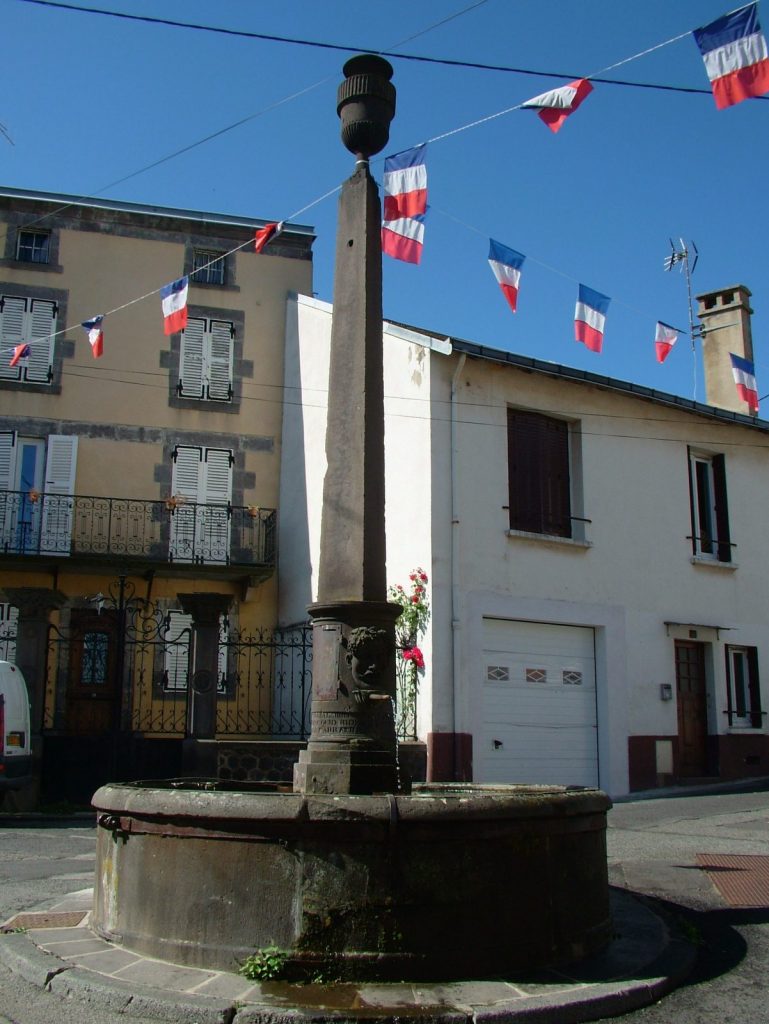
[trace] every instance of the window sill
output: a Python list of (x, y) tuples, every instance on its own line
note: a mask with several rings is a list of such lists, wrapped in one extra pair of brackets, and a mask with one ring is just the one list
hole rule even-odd
[(720, 561), (716, 559), (702, 556), (691, 556), (690, 559), (691, 564), (710, 568), (722, 571), (735, 571), (738, 567), (738, 563), (733, 561), (727, 562)]
[(239, 285), (235, 284), (219, 283), (198, 281), (190, 279), (189, 282), (190, 287), (199, 288), (206, 290), (216, 290), (232, 292), (240, 292), (241, 289)]
[(747, 724), (743, 725), (738, 724), (734, 724), (731, 726), (727, 727), (726, 735), (744, 734), (746, 733), (758, 735), (762, 735), (765, 731), (763, 726), (756, 727)]
[(585, 550), (592, 548), (592, 543), (587, 541), (571, 538), (509, 529), (505, 531), (507, 536), (513, 539), (532, 540), (541, 543), (551, 544), (560, 547), (565, 547), (574, 549)]
[(206, 413), (213, 413), (236, 414), (240, 412), (240, 401), (234, 397), (231, 401), (183, 397), (175, 394), (169, 397), (169, 407), (180, 410), (193, 410)]
[(0, 266), (11, 269), (40, 271), (52, 273), (63, 273), (64, 269), (62, 265), (58, 264), (19, 260), (12, 258), (2, 258), (0, 261)]

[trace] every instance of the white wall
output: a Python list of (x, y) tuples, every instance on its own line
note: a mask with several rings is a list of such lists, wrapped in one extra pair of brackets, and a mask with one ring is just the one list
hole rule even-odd
[[(660, 683), (672, 683), (675, 695), (674, 638), (688, 636), (665, 622), (729, 627), (729, 632), (699, 631), (698, 639), (714, 643), (708, 713), (711, 732), (727, 731), (723, 643), (756, 645), (769, 678), (769, 640), (762, 622), (769, 565), (760, 512), (769, 503), (769, 480), (764, 437), (758, 432), (623, 395), (469, 358), (462, 373), (458, 465), (462, 646), (457, 730), (478, 734), (479, 674), (483, 615), (595, 626), (597, 641), (599, 750), (601, 785), (614, 795), (627, 792), (627, 735), (677, 734), (676, 702), (660, 700)], [(570, 419), (580, 424), (585, 516), (588, 520), (584, 544), (513, 534), (508, 531), (507, 406), (516, 406)], [(692, 563), (687, 444), (726, 454), (732, 540), (737, 544), (734, 565)], [(448, 394), (451, 367), (434, 367), (434, 384), (440, 376), (442, 394)]]
[[(294, 296), (288, 300), (285, 370), (285, 393), (280, 495), (279, 592), (279, 623), (284, 624), (307, 620), (306, 606), (317, 598), (323, 480), (326, 468), (325, 444), (332, 305), (306, 296)], [(432, 577), (431, 533), (430, 380), (429, 338), (384, 324), (384, 359), (387, 582), (409, 586), (408, 574), (419, 565)], [(431, 705), (430, 671), (420, 689), (420, 730)], [(429, 630), (421, 646), (428, 666), (431, 662), (431, 643)]]
[[(428, 670), (420, 693), (419, 732), (479, 732), (480, 676), (483, 616), (590, 626), (595, 628), (600, 782), (613, 796), (628, 791), (628, 735), (673, 736), (677, 733), (676, 702), (660, 700), (660, 684), (675, 684), (674, 639), (687, 637), (690, 625), (700, 627), (699, 639), (711, 644), (709, 710), (710, 732), (727, 731), (723, 643), (755, 645), (769, 680), (769, 643), (765, 615), (769, 561), (761, 511), (769, 506), (766, 435), (736, 423), (727, 423), (643, 399), (468, 356), (426, 337), (384, 326), (388, 581), (407, 585), (409, 572), (420, 564), (430, 576), (431, 628), (424, 646)], [(317, 587), (331, 306), (303, 296), (289, 302), (280, 512), (280, 622), (303, 620)], [(581, 450), (582, 505), (573, 511), (589, 520), (579, 542), (509, 532), (506, 411), (512, 405), (566, 418), (575, 424), (574, 444)], [(692, 557), (687, 445), (725, 454), (732, 538), (737, 556), (731, 565), (694, 563)], [(451, 458), (451, 388), (456, 374), (456, 459)], [(456, 556), (455, 621), (452, 628), (452, 534)], [(456, 520), (452, 523), (452, 474), (457, 496)]]

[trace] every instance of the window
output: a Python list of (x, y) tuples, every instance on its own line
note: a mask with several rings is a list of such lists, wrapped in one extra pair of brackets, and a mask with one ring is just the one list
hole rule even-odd
[(101, 631), (88, 631), (83, 634), (82, 645), (81, 675), (78, 681), (80, 685), (87, 687), (102, 686), (106, 684), (108, 677), (109, 634)]
[(176, 390), (180, 397), (214, 401), (231, 401), (232, 394), (234, 326), (232, 322), (206, 318), (191, 317), (182, 333), (179, 371), (180, 377)]
[(700, 453), (689, 450), (692, 534), (693, 554), (697, 557), (725, 562), (732, 561), (732, 546), (730, 542), (724, 456)]
[(193, 253), (193, 262), (190, 276), (193, 281), (198, 284), (225, 285), (225, 255), (217, 251), (195, 249)]
[(230, 555), (230, 530), (233, 456), (230, 450), (178, 445), (173, 451), (172, 497), (169, 501), (171, 516), (170, 553), (173, 562), (228, 563)]
[(47, 439), (24, 437), (12, 431), (0, 431), (0, 551), (17, 554), (55, 553), (64, 556), (70, 553), (76, 473), (78, 437), (73, 435), (49, 435)]
[(7, 295), (1, 295), (0, 300), (0, 349), (9, 350), (23, 343), (29, 343), (29, 354), (20, 360), (15, 367), (11, 367), (7, 358), (0, 359), (0, 380), (42, 384), (50, 384), (53, 378), (52, 366), (58, 307), (54, 301)]
[[(163, 637), (164, 643), (164, 656), (163, 689), (170, 691), (187, 691), (190, 660), (190, 652), (192, 644), (192, 616), (179, 611), (172, 610), (167, 613)], [(223, 615), (220, 619), (218, 658), (217, 692), (222, 693), (226, 692), (227, 674), (227, 645), (229, 637), (228, 624)]]
[(8, 603), (0, 603), (0, 660), (15, 663), (16, 653), (16, 640), (18, 624), (18, 608)]
[(753, 647), (726, 646), (727, 712), (729, 726), (760, 728), (762, 724), (762, 718), (758, 669), (757, 649)]
[(537, 413), (508, 408), (508, 449), (510, 529), (564, 537), (572, 537), (570, 476), (569, 424), (565, 421)]
[(16, 259), (23, 262), (48, 264), (50, 260), (50, 232), (22, 231), (18, 232)]

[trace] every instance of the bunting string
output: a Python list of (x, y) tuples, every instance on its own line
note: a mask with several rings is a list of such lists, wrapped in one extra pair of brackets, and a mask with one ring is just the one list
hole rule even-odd
[[(769, 61), (757, 17), (757, 3), (750, 3), (733, 11), (703, 28), (679, 34), (627, 57), (572, 83), (431, 137), (414, 149), (400, 152), (402, 156), (490, 122), (517, 110), (533, 107), (553, 132), (558, 131), (566, 117), (576, 109), (591, 89), (589, 81), (693, 35), (702, 54), (718, 109), (769, 92)], [(577, 338), (594, 351), (600, 353), (606, 312), (610, 299), (580, 283), (576, 314)], [(329, 80), (329, 76), (165, 156), (105, 186), (90, 198), (181, 155), (317, 88)], [(516, 293), (523, 255), (492, 241), (500, 260), (492, 264), (514, 311), (516, 302), (511, 301), (511, 279)], [(184, 283), (184, 304), (186, 308), (186, 280), (181, 280), (153, 289), (118, 305), (81, 326), (86, 327), (98, 319), (99, 325), (108, 317)], [(30, 344), (44, 344), (75, 329), (72, 324), (43, 337), (30, 339), (22, 344), (0, 348), (0, 353), (13, 352), (12, 366), (28, 354)], [(300, 208), (279, 224), (267, 225), (261, 231), (273, 228), (268, 238), (279, 232), (284, 222), (289, 222), (341, 190), (340, 184)], [(483, 4), (488, 0), (477, 1), (429, 27), (402, 40), (396, 47)], [(248, 239), (195, 269), (201, 271), (253, 243)], [(73, 202), (31, 222), (29, 226), (77, 205)], [(689, 335), (690, 331), (679, 331), (658, 321), (658, 346), (661, 328)], [(532, 261), (571, 280), (570, 276), (537, 260)], [(506, 265), (503, 259), (504, 253), (513, 254), (514, 264)], [(744, 375), (754, 372), (742, 366), (743, 378), (739, 385), (745, 392)], [(755, 411), (752, 403), (758, 392), (750, 389), (751, 411)], [(267, 243), (257, 238), (257, 253)], [(482, 234), (478, 228), (464, 224), (469, 230)], [(723, 51), (728, 51), (728, 61), (724, 60)]]

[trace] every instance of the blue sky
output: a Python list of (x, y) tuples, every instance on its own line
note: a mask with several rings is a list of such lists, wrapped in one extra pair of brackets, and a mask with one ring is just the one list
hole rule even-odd
[[(664, 365), (654, 361), (654, 323), (687, 324), (686, 286), (681, 274), (662, 270), (671, 237), (695, 241), (701, 257), (692, 282), (695, 293), (744, 282), (753, 292), (756, 367), (760, 394), (769, 391), (769, 354), (764, 343), (769, 317), (766, 168), (769, 161), (769, 100), (751, 100), (719, 113), (710, 96), (601, 84), (555, 136), (531, 112), (516, 111), (428, 146), (429, 208), (423, 262), (418, 268), (385, 258), (384, 316), (485, 344), (694, 397), (694, 365), (689, 340), (682, 337)], [(261, 115), (191, 151), (102, 193), (105, 198), (271, 219), (287, 219), (343, 181), (354, 162), (339, 140), (335, 98), (346, 53), (146, 24), (4, 0), (0, 116), (15, 145), (0, 139), (1, 185), (86, 195), (252, 113)], [(491, 0), (439, 25), (473, 0), (393, 0), (381, 5), (333, 0), (224, 0), (218, 4), (197, 0), (82, 0), (85, 6), (331, 43), (550, 72), (548, 77), (432, 65), (393, 58), (398, 107), (386, 153), (402, 150), (505, 109), (578, 76), (587, 76), (707, 23), (731, 8), (721, 0)], [(627, 81), (707, 89), (704, 65), (691, 35), (606, 74)], [(294, 219), (315, 227), (315, 290), (320, 299), (332, 298), (336, 196), (331, 196)], [(603, 355), (594, 355), (573, 340), (573, 315), (579, 281), (611, 297)], [(486, 262), (489, 236), (526, 254), (517, 313), (511, 315)], [(371, 168), (381, 182), (381, 158)], [(700, 372), (696, 398), (705, 399)]]

